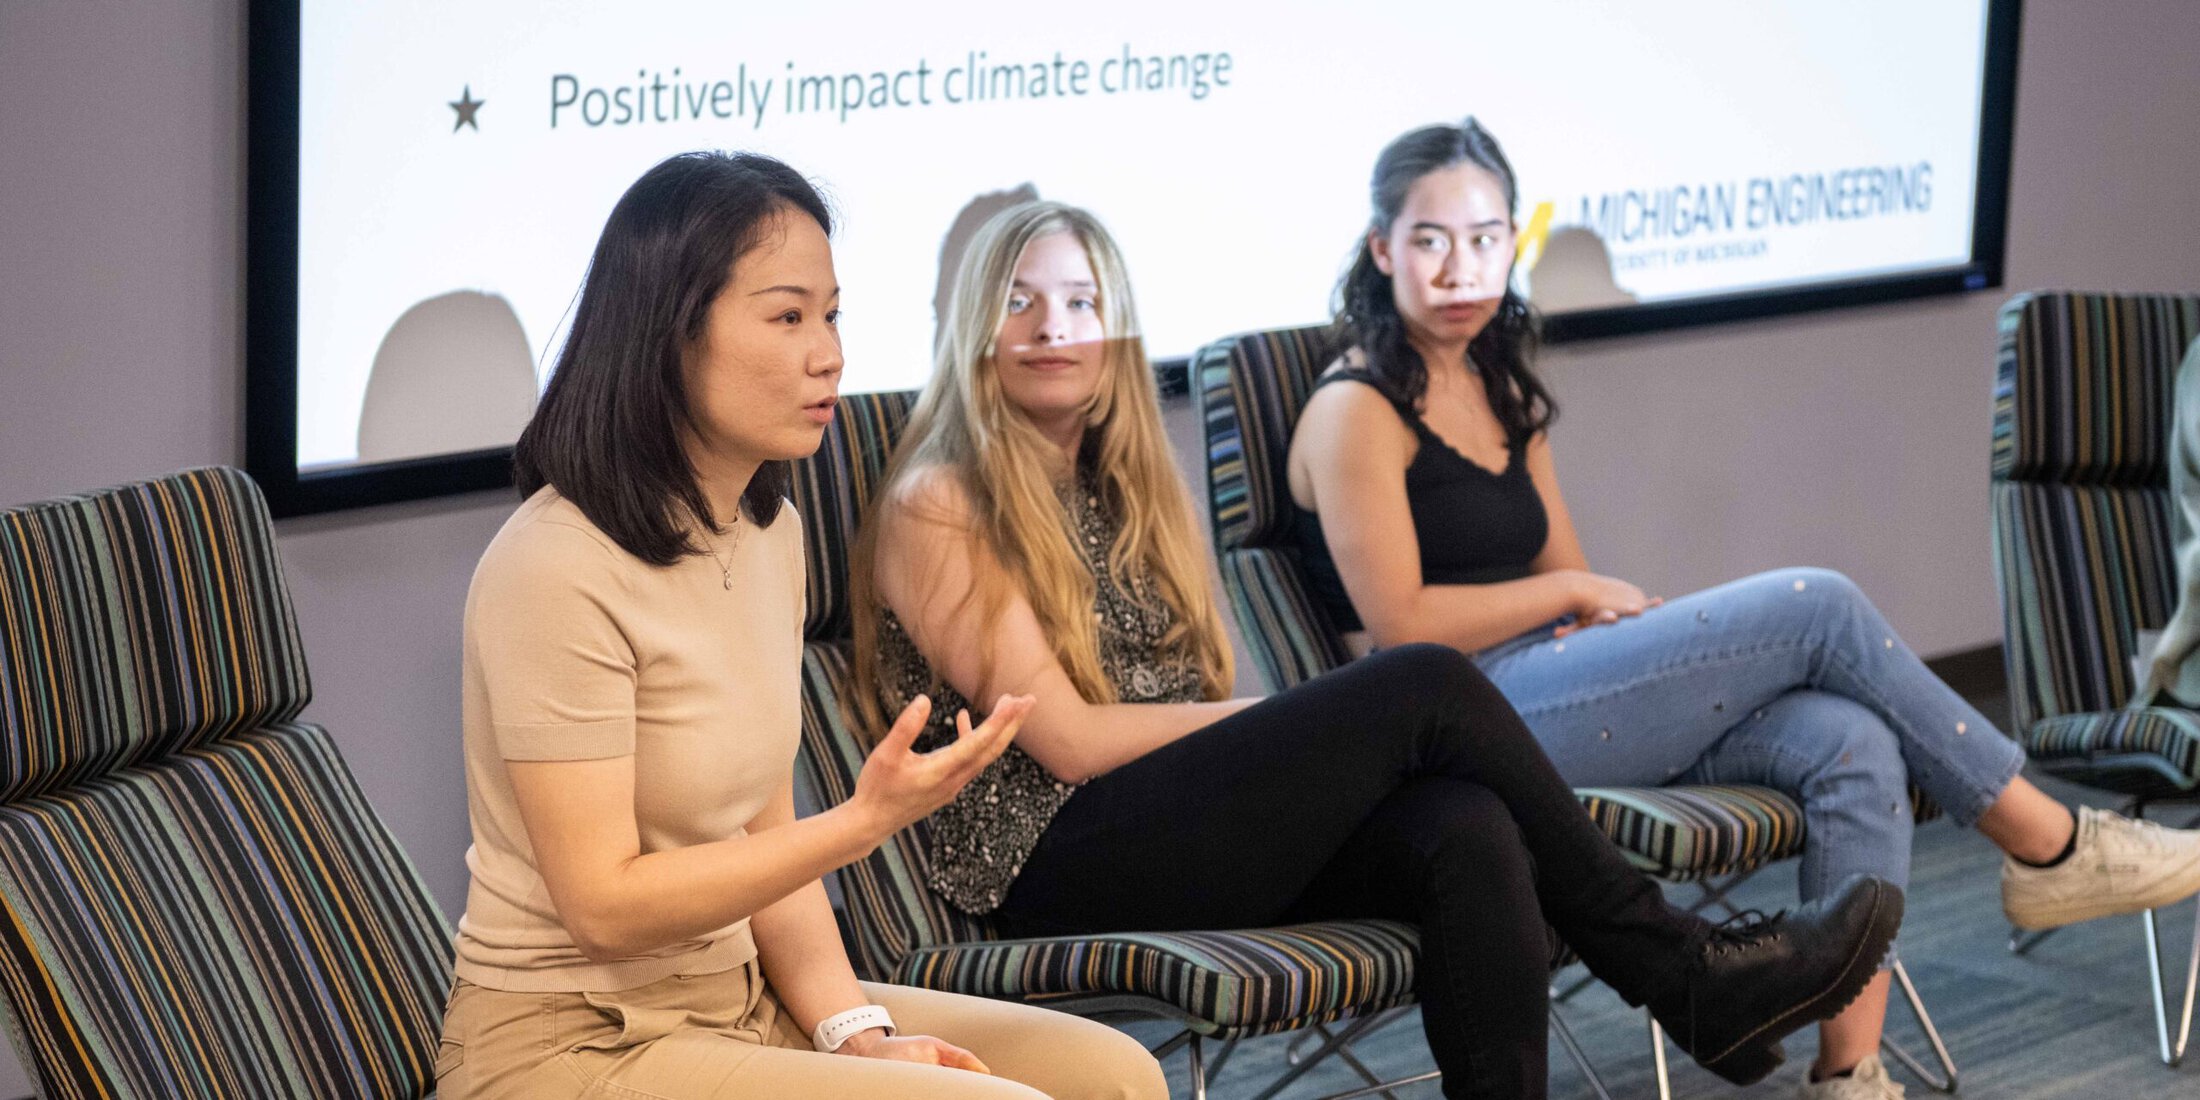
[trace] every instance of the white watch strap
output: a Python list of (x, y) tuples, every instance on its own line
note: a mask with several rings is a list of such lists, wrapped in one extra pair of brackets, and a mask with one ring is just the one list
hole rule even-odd
[(834, 1052), (850, 1038), (864, 1030), (875, 1027), (884, 1028), (890, 1036), (896, 1029), (891, 1017), (883, 1007), (876, 1005), (863, 1005), (840, 1013), (821, 1021), (813, 1032), (813, 1050), (825, 1053)]

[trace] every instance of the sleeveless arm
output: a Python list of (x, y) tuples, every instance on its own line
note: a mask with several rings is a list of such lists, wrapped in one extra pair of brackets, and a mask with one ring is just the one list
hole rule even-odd
[(1550, 571), (1517, 580), (1479, 585), (1425, 585), (1418, 540), (1404, 481), (1417, 441), (1385, 398), (1368, 385), (1329, 385), (1316, 392), (1301, 417), (1292, 442), (1293, 490), (1305, 492), (1301, 504), (1315, 512), (1349, 598), (1379, 647), (1419, 641), (1439, 642), (1470, 652), (1488, 647), (1569, 612), (1574, 606), (1571, 571)]
[(1560, 490), (1547, 433), (1539, 432), (1528, 444), (1526, 455), (1529, 473), (1547, 515), (1548, 531), (1543, 549), (1531, 564), (1531, 569), (1537, 574), (1563, 570), (1588, 571), (1588, 565), (1575, 527)]
[(1058, 780), (1079, 784), (1138, 758), (1253, 702), (1092, 704), (1086, 701), (1063, 669), (1035, 613), (1013, 584), (998, 616), (987, 622), (969, 594), (978, 571), (1004, 568), (972, 535), (973, 516), (962, 489), (937, 469), (915, 471), (883, 502), (873, 522), (882, 523), (874, 578), (880, 599), (893, 611), (928, 664), (966, 699), (990, 699), (1004, 693), (1033, 695), (1037, 702), (1023, 724), (1016, 744)]

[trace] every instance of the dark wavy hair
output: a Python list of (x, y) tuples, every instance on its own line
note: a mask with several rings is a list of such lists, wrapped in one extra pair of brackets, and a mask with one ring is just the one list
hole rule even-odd
[[(1396, 306), (1391, 278), (1378, 268), (1365, 233), (1353, 262), (1338, 286), (1334, 302), (1336, 338), (1345, 345), (1360, 348), (1377, 383), (1396, 404), (1415, 408), (1427, 391), (1428, 367), (1408, 341), (1406, 325)], [(1530, 366), (1540, 342), (1540, 320), (1509, 282), (1494, 316), (1467, 348), (1468, 366), (1481, 374), (1491, 408), (1515, 446), (1548, 427), (1558, 415), (1555, 401)], [(1370, 182), (1372, 213), (1370, 228), (1376, 234), (1389, 234), (1413, 184), (1428, 174), (1466, 162), (1489, 172), (1501, 182), (1509, 216), (1518, 216), (1515, 175), (1497, 142), (1471, 116), (1459, 125), (1441, 124), (1414, 130), (1393, 140), (1379, 155)]]
[[(545, 392), (515, 447), (514, 477), (523, 499), (550, 484), (626, 551), (651, 564), (667, 565), (701, 550), (687, 536), (684, 515), (719, 529), (682, 441), (682, 431), (696, 425), (682, 371), (689, 348), (702, 336), (711, 306), (727, 282), (734, 262), (759, 244), (777, 214), (800, 211), (831, 233), (831, 218), (821, 197), (807, 180), (779, 160), (751, 153), (690, 152), (662, 160), (631, 185), (613, 208), (595, 248), (564, 345)], [(742, 505), (760, 526), (775, 521), (790, 481), (787, 462), (765, 462), (742, 493)]]

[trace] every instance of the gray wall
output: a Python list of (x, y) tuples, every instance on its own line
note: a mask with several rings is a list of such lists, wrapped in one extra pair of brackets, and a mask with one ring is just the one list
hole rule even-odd
[[(0, 503), (19, 502), (200, 463), (241, 461), (244, 21), (241, 2), (0, 2)], [(1986, 532), (1987, 395), (1998, 292), (1564, 347), (1544, 361), (1566, 411), (1557, 436), (1560, 468), (1594, 565), (1672, 595), (1758, 569), (1799, 562), (1841, 568), (1857, 578), (1921, 652), (1936, 654), (1996, 642), (2000, 631)], [(2184, 0), (2033, 3), (2025, 25), (2007, 286), (2200, 290), (2200, 64), (2200, 5)], [(466, 826), (456, 743), (459, 607), (474, 560), (510, 507), (493, 494), (283, 523), (280, 539), (317, 685), (310, 717), (331, 727), (366, 789), (450, 912), (463, 905)], [(0, 1072), (0, 1094), (26, 1091)]]

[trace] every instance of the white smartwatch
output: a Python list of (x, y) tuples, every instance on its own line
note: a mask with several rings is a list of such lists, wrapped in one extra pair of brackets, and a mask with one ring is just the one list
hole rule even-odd
[(812, 1034), (813, 1050), (823, 1053), (834, 1053), (850, 1038), (864, 1030), (875, 1027), (882, 1028), (891, 1036), (897, 1030), (887, 1010), (878, 1005), (862, 1005), (827, 1018), (817, 1025)]

